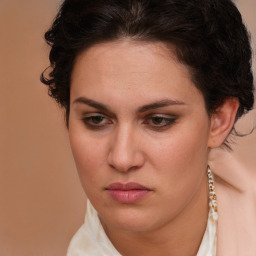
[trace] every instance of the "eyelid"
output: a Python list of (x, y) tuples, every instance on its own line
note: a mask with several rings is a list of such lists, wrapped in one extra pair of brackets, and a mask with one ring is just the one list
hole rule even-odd
[[(163, 114), (149, 114), (151, 115), (147, 115), (144, 120), (143, 123), (151, 129), (156, 130), (163, 130), (167, 129), (176, 122), (176, 121), (178, 117), (173, 115)], [(153, 118), (158, 118), (163, 119), (163, 124), (153, 124), (155, 123), (150, 124), (151, 121), (152, 123)]]
[(154, 114), (149, 114), (145, 116), (145, 119), (155, 118), (159, 117), (157, 118), (172, 119), (177, 119), (177, 115), (166, 114), (160, 113), (162, 114), (158, 113), (152, 113)]
[(149, 116), (150, 117), (154, 116), (154, 117), (156, 116), (159, 117), (157, 116), (170, 118), (172, 117), (176, 117), (176, 115), (172, 114), (165, 113), (161, 113), (155, 112), (157, 113), (152, 112), (154, 113), (147, 114), (146, 117)]
[[(89, 128), (94, 129), (100, 129), (106, 127), (107, 125), (112, 123), (111, 118), (109, 117), (105, 114), (94, 112), (92, 113), (90, 113), (84, 114), (82, 118), (81, 119), (85, 125)], [(94, 118), (95, 117), (102, 117), (105, 122), (103, 121), (98, 124), (92, 122), (92, 118)]]
[(96, 116), (100, 116), (104, 117), (108, 119), (113, 119), (113, 117), (105, 113), (101, 112), (96, 112), (90, 111), (92, 112), (87, 112), (82, 114), (81, 117), (81, 119), (88, 118)]

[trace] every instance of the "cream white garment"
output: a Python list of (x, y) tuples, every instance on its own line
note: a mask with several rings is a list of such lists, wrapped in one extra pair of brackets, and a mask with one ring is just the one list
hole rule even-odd
[[(85, 222), (73, 237), (69, 246), (67, 256), (121, 256), (117, 250), (114, 247), (106, 235), (98, 217), (98, 215), (88, 199), (87, 204), (87, 212), (85, 218)], [(217, 219), (211, 211), (209, 213), (207, 227), (199, 249), (197, 256), (216, 256), (216, 249), (217, 235), (216, 237)]]

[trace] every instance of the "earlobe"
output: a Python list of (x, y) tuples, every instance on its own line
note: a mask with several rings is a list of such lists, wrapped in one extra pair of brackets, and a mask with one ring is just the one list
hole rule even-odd
[(209, 148), (215, 148), (221, 146), (224, 141), (229, 134), (234, 124), (236, 115), (239, 105), (238, 99), (236, 98), (227, 98), (222, 104), (220, 107), (218, 107), (211, 117), (211, 124), (208, 145)]

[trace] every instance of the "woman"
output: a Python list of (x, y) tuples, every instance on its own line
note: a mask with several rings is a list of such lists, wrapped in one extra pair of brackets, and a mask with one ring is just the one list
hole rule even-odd
[[(247, 32), (237, 9), (230, 0), (93, 0), (65, 0), (50, 30), (46, 33), (45, 38), (51, 47), (50, 60), (52, 69), (48, 76), (44, 74), (41, 79), (49, 88), (49, 92), (66, 111), (66, 121), (73, 153), (82, 185), (88, 198), (87, 212), (85, 223), (73, 238), (67, 255), (155, 255), (215, 255), (217, 249), (217, 255), (256, 255), (252, 244), (240, 248), (233, 253), (225, 247), (225, 238), (217, 229), (218, 212), (217, 203), (219, 197), (225, 196), (225, 192), (216, 195), (212, 172), (209, 167), (209, 153), (211, 149), (223, 146), (230, 148), (227, 138), (233, 128), (235, 121), (253, 107), (253, 80), (251, 70), (251, 51)], [(219, 184), (223, 184), (220, 178), (215, 177)]]

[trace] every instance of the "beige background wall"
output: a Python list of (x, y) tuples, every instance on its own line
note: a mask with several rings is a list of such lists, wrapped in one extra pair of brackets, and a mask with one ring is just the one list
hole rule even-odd
[[(43, 40), (43, 33), (49, 26), (56, 12), (59, 1), (55, 0), (0, 0), (0, 256), (60, 256), (65, 254), (68, 243), (72, 235), (82, 223), (85, 209), (85, 198), (78, 179), (69, 146), (62, 113), (51, 99), (47, 95), (46, 87), (39, 83), (40, 72), (48, 65), (48, 49)], [(255, 133), (243, 139), (239, 139), (233, 154), (251, 166), (256, 167), (255, 152), (255, 147), (252, 142), (254, 140), (256, 145), (256, 138)], [(252, 33), (256, 34), (256, 0), (238, 0), (239, 7)], [(248, 130), (256, 116), (252, 114), (240, 123), (240, 127)]]

